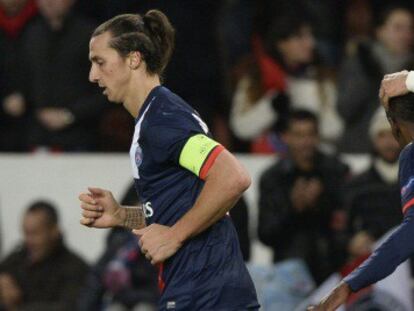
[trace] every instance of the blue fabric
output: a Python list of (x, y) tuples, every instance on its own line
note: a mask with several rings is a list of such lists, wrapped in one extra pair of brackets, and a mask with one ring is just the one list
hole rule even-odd
[(403, 209), (410, 208), (414, 203), (411, 202), (414, 198), (414, 145), (411, 143), (404, 148), (400, 155), (399, 164), (399, 176), (401, 192), (401, 201)]
[[(147, 224), (157, 223), (170, 226), (176, 223), (194, 204), (205, 183), (191, 172), (179, 166), (178, 162), (180, 153), (187, 140), (192, 136), (199, 133), (210, 135), (206, 126), (195, 111), (179, 97), (164, 87), (160, 86), (152, 90), (140, 111), (136, 123), (140, 129), (138, 141), (139, 149), (135, 162), (139, 172), (139, 178), (134, 181), (143, 205), (152, 208), (148, 215)], [(254, 286), (243, 260), (236, 232), (230, 218), (226, 216), (199, 235), (186, 242), (176, 254), (165, 262), (162, 277), (166, 285), (161, 297), (159, 309), (194, 310), (254, 310), (259, 307)]]

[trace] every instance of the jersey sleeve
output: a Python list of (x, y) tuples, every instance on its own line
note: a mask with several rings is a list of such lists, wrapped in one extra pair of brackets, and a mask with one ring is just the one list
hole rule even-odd
[(414, 205), (414, 154), (413, 145), (411, 144), (401, 152), (400, 159), (399, 177), (400, 181), (401, 196), (402, 208), (404, 213), (410, 208)]
[(349, 285), (353, 292), (355, 292), (365, 287), (375, 283), (383, 279), (389, 275), (404, 261), (413, 255), (414, 251), (414, 209), (410, 209), (405, 215), (403, 222), (401, 224), (377, 250), (360, 266), (343, 280)]
[(173, 163), (182, 167), (192, 172), (199, 177), (204, 179), (218, 154), (225, 148), (210, 137), (207, 127), (197, 114), (176, 114), (166, 117), (160, 122), (148, 128), (146, 141), (150, 147), (153, 159), (158, 163)]

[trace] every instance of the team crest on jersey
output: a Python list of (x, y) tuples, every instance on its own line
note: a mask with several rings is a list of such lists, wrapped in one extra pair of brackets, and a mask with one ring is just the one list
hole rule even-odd
[(137, 168), (142, 164), (143, 159), (143, 155), (142, 148), (138, 145), (135, 152), (135, 161)]

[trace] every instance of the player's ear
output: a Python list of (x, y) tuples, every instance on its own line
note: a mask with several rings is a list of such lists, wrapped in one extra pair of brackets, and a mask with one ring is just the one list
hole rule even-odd
[(392, 133), (394, 137), (398, 142), (400, 138), (402, 134), (402, 133), (401, 129), (398, 123), (393, 120), (394, 121), (390, 122)]
[(130, 53), (128, 57), (128, 64), (131, 69), (134, 70), (138, 69), (142, 61), (142, 56), (140, 52), (138, 51), (134, 51)]

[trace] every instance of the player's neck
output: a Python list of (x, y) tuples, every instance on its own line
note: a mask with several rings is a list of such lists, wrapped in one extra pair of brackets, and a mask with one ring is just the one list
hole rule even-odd
[(160, 80), (158, 75), (147, 75), (141, 79), (131, 79), (128, 94), (124, 102), (124, 106), (131, 115), (135, 118), (138, 116), (140, 110), (149, 94), (156, 86), (160, 85)]

